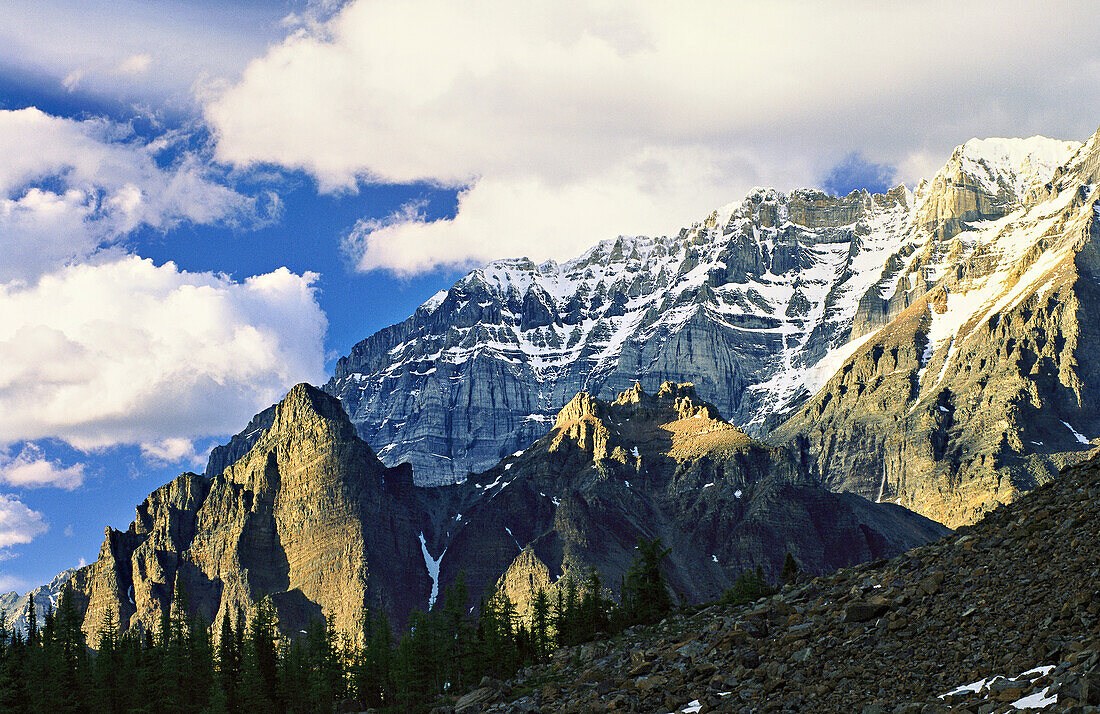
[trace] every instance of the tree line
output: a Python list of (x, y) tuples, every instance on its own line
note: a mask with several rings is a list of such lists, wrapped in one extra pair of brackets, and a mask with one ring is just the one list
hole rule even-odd
[[(225, 615), (213, 627), (186, 607), (186, 594), (177, 586), (171, 607), (164, 610), (154, 630), (121, 632), (114, 612), (108, 611), (100, 624), (98, 642), (87, 643), (71, 586), (66, 584), (55, 609), (47, 605), (43, 626), (39, 627), (32, 598), (25, 629), (8, 628), (0, 611), (0, 712), (89, 712), (162, 714), (332, 711), (340, 704), (390, 711), (425, 711), (442, 696), (462, 694), (486, 676), (505, 678), (523, 667), (547, 660), (556, 647), (573, 645), (638, 624), (654, 623), (674, 607), (661, 567), (669, 551), (657, 540), (639, 542), (637, 556), (623, 579), (619, 604), (605, 597), (600, 576), (594, 569), (579, 583), (571, 578), (551, 596), (543, 589), (535, 594), (529, 616), (521, 618), (509, 598), (498, 590), (482, 600), (474, 618), (462, 575), (446, 591), (438, 608), (411, 614), (407, 630), (397, 638), (384, 612), (368, 610), (362, 614), (360, 633), (338, 633), (322, 619), (292, 638), (279, 634), (275, 610), (269, 598), (260, 602), (251, 617)], [(743, 576), (727, 597), (755, 597), (768, 590), (761, 574)]]

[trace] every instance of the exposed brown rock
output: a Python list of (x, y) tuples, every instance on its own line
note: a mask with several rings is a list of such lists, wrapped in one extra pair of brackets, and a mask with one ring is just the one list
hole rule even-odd
[(759, 566), (776, 573), (789, 550), (808, 572), (818, 572), (893, 553), (941, 534), (945, 529), (895, 506), (875, 506), (855, 496), (833, 494), (797, 479), (783, 452), (762, 445), (720, 419), (714, 407), (698, 399), (690, 385), (668, 383), (652, 395), (634, 387), (611, 404), (581, 393), (560, 413), (555, 430), (527, 450), (463, 484), (440, 488), (415, 488), (408, 466), (386, 469), (358, 436), (337, 400), (307, 385), (296, 386), (270, 413), (270, 425), (243, 456), (212, 479), (186, 473), (149, 495), (126, 532), (108, 529), (99, 560), (74, 576), (90, 641), (95, 642), (106, 611), (114, 611), (123, 628), (153, 629), (179, 583), (191, 608), (213, 623), (240, 610), (251, 615), (260, 599), (271, 598), (283, 631), (294, 633), (322, 615), (343, 632), (357, 632), (364, 607), (381, 608), (400, 628), (413, 608), (427, 609), (463, 571), (472, 605), (490, 588), (501, 587), (524, 613), (538, 588), (554, 591), (571, 579), (581, 585), (593, 567), (598, 569), (609, 592), (615, 594), (639, 538), (662, 537), (671, 548), (670, 581), (683, 601), (696, 602), (719, 595), (742, 570)]

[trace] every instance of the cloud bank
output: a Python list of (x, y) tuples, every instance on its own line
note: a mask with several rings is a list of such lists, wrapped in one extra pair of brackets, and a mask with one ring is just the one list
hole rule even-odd
[[(32, 108), (0, 113), (0, 288), (0, 447), (54, 437), (85, 451), (123, 444), (139, 444), (147, 458), (159, 461), (198, 460), (192, 439), (234, 431), (297, 381), (323, 379), (325, 317), (317, 302), (314, 274), (296, 275), (285, 269), (237, 281), (225, 275), (185, 272), (172, 263), (157, 266), (127, 252), (126, 239), (141, 226), (167, 230), (182, 223), (227, 225), (256, 223), (256, 199), (237, 192), (219, 180), (219, 170), (200, 156), (176, 149), (172, 134), (153, 140), (138, 139), (125, 127), (105, 119), (71, 120)], [(54, 485), (73, 489), (83, 478), (79, 466), (62, 467), (41, 458), (30, 443), (16, 456), (0, 460), (0, 482), (19, 487)], [(126, 70), (139, 71), (146, 61), (138, 58)]]
[(439, 0), (393, 3), (357, 0), (320, 26), (299, 30), (247, 66), (240, 81), (205, 106), (205, 117), (218, 136), (217, 157), (242, 166), (266, 163), (305, 169), (328, 191), (353, 189), (357, 183), (427, 181), (463, 189), (453, 221), (427, 221), (414, 213), (354, 228), (348, 243), (358, 247), (359, 268), (408, 272), (507, 255), (560, 258), (617, 233), (672, 231), (761, 183), (786, 188), (814, 183), (855, 150), (872, 163), (902, 167), (896, 179), (913, 181), (915, 171), (935, 170), (954, 146), (973, 136), (1043, 134), (1082, 138), (1094, 130), (1100, 89), (1100, 55), (1093, 38), (1100, 8), (1088, 3), (908, 3), (643, 3), (610, 6), (593, 2), (455, 4)]
[(323, 378), (323, 337), (327, 322), (316, 301), (313, 274), (296, 275), (285, 269), (237, 282), (223, 275), (182, 272), (172, 262), (158, 267), (150, 260), (127, 256), (109, 262), (75, 265), (44, 276), (34, 286), (0, 285), (0, 310), (6, 317), (0, 324), (0, 444), (54, 437), (85, 451), (120, 444), (144, 444), (155, 456), (183, 458), (194, 454), (176, 440), (233, 432), (259, 409), (277, 400), (293, 382)]

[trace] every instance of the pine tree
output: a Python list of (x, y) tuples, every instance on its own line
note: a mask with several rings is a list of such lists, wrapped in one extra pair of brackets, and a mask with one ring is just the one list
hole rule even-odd
[(249, 625), (248, 637), (245, 641), (242, 671), (240, 706), (246, 711), (271, 711), (276, 709), (279, 700), (278, 663), (276, 639), (274, 607), (269, 597), (265, 597), (258, 605)]
[(801, 573), (801, 569), (792, 554), (788, 551), (786, 554), (780, 577), (783, 583), (795, 583), (799, 578)]
[(449, 691), (460, 689), (472, 684), (471, 658), (474, 647), (474, 627), (467, 616), (466, 609), (469, 597), (465, 582), (465, 573), (460, 571), (455, 580), (445, 591), (443, 605), (438, 615), (441, 627), (442, 662), (444, 675), (444, 688)]
[(393, 654), (392, 635), (388, 619), (381, 611), (375, 618), (366, 607), (363, 614), (363, 639), (365, 644), (356, 664), (354, 676), (356, 693), (361, 702), (370, 707), (378, 708), (389, 704), (392, 694), (391, 673)]
[(602, 593), (603, 588), (601, 579), (597, 570), (593, 566), (590, 570), (586, 585), (586, 591), (581, 603), (580, 611), (580, 635), (582, 641), (587, 641), (592, 639), (600, 632), (606, 631), (608, 627), (607, 612), (607, 605)]
[(27, 618), (26, 622), (27, 636), (26, 641), (29, 647), (37, 644), (38, 638), (38, 625), (34, 597), (33, 592), (28, 594)]
[(774, 594), (775, 590), (768, 586), (762, 569), (758, 567), (754, 570), (745, 571), (740, 574), (732, 587), (725, 592), (719, 602), (725, 605), (740, 605), (755, 601), (760, 598)]
[(118, 625), (113, 608), (107, 608), (101, 618), (93, 671), (92, 697), (96, 711), (120, 714), (125, 710), (119, 677), (123, 670), (120, 643), (118, 635)]
[(639, 538), (637, 548), (638, 552), (624, 579), (622, 599), (622, 609), (626, 626), (638, 623), (649, 624), (657, 621), (671, 610), (672, 601), (669, 595), (667, 582), (662, 571), (662, 563), (671, 550), (664, 548), (659, 537), (651, 541)]
[(563, 633), (566, 628), (565, 622), (566, 618), (563, 589), (558, 587), (552, 618), (553, 627), (555, 632), (556, 645), (560, 647), (566, 646), (566, 640)]
[(533, 643), (536, 657), (540, 662), (545, 660), (551, 648), (550, 637), (550, 622), (551, 618), (550, 607), (550, 602), (545, 590), (541, 586), (536, 592), (532, 605), (532, 616), (531, 627)]

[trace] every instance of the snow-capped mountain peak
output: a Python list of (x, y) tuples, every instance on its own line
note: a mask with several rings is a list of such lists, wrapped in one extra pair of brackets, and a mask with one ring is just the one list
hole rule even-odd
[(326, 390), (340, 397), (359, 429), (388, 465), (409, 460), (419, 483), (445, 483), (487, 467), (542, 434), (558, 409), (580, 390), (608, 398), (638, 381), (651, 390), (664, 381), (690, 382), (736, 424), (755, 434), (764, 433), (819, 389), (859, 344), (949, 277), (955, 267), (1032, 249), (1018, 238), (997, 238), (1013, 217), (1042, 200), (1065, 161), (1080, 153), (1081, 143), (1036, 138), (973, 140), (957, 148), (941, 171), (914, 192), (900, 186), (882, 195), (860, 191), (841, 198), (807, 188), (786, 192), (761, 187), (672, 236), (623, 236), (603, 241), (571, 261), (538, 264), (526, 258), (498, 260), (463, 277), (447, 293), (434, 295), (410, 318), (363, 341), (339, 365)]

